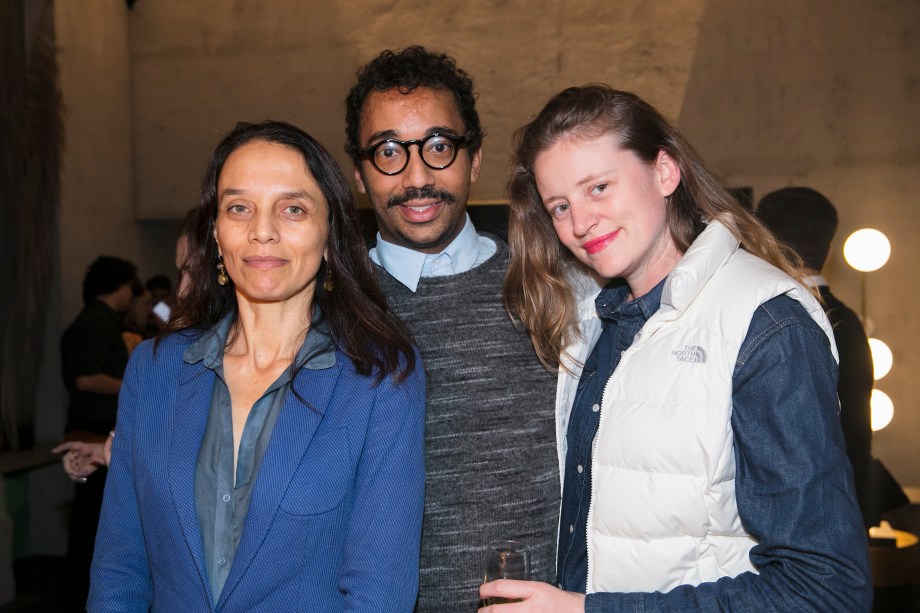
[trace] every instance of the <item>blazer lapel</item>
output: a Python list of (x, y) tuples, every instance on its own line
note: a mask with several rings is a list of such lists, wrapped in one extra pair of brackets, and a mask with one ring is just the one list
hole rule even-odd
[(242, 533), (233, 564), (217, 605), (218, 610), (222, 608), (247, 571), (265, 538), (280, 503), (318, 427), (322, 420), (341, 370), (339, 362), (343, 358), (339, 354), (335, 366), (319, 370), (304, 369), (295, 377), (294, 385), (298, 394), (311, 405), (306, 407), (294, 394), (289, 392), (274, 427), (270, 441), (258, 471)]
[(210, 589), (204, 558), (201, 534), (195, 505), (195, 474), (198, 454), (206, 426), (211, 403), (215, 374), (200, 363), (184, 366), (180, 377), (178, 394), (172, 410), (172, 425), (167, 462), (168, 478), (177, 515), (189, 551), (206, 591)]

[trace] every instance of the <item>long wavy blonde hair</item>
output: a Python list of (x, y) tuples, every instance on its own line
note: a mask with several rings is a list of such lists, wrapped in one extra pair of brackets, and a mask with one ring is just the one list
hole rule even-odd
[(772, 264), (798, 280), (802, 280), (801, 263), (797, 255), (778, 241), (752, 214), (742, 207), (714, 173), (708, 169), (693, 148), (657, 110), (634, 94), (595, 84), (563, 90), (548, 101), (537, 117), (517, 130), (513, 138), (512, 171), (508, 186), (510, 202), (509, 237), (511, 261), (504, 285), (504, 303), (512, 316), (520, 320), (531, 335), (538, 357), (547, 368), (558, 367), (562, 350), (578, 338), (575, 297), (571, 280), (574, 273), (589, 271), (560, 243), (537, 189), (533, 169), (536, 157), (562, 138), (590, 138), (612, 133), (616, 136), (623, 150), (631, 151), (647, 164), (652, 164), (663, 150), (677, 163), (681, 173), (680, 185), (667, 199), (667, 217), (672, 238), (679, 251), (684, 254), (710, 220), (717, 220), (727, 227), (746, 250)]

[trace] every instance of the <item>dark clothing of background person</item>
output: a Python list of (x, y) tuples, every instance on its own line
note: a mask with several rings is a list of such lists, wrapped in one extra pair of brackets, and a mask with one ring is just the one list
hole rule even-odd
[(873, 364), (868, 340), (858, 316), (830, 292), (827, 285), (820, 285), (818, 289), (824, 304), (825, 311), (832, 325), (839, 356), (839, 366), (838, 395), (841, 407), (840, 414), (847, 455), (853, 467), (857, 497), (866, 527), (878, 525), (881, 518), (877, 506), (870, 504), (871, 444), (872, 433), (870, 400), (874, 382)]
[(81, 311), (77, 318), (67, 329), (62, 337), (61, 346), (63, 377), (70, 398), (65, 432), (84, 431), (105, 436), (114, 428), (117, 409), (118, 394), (101, 394), (79, 390), (76, 386), (76, 377), (106, 374), (119, 379), (123, 377), (128, 359), (128, 352), (122, 336), (124, 330), (121, 316), (101, 301), (94, 301)]
[[(107, 436), (115, 425), (118, 398), (117, 394), (100, 394), (76, 389), (76, 377), (103, 373), (119, 379), (123, 378), (128, 359), (128, 351), (122, 336), (122, 317), (103, 302), (95, 300), (84, 308), (62, 336), (61, 346), (63, 377), (69, 396), (66, 430), (68, 438), (80, 438), (89, 435)], [(88, 477), (86, 483), (77, 484), (71, 512), (68, 547), (68, 587), (74, 610), (84, 611), (88, 593), (89, 575), (107, 470), (100, 468)]]

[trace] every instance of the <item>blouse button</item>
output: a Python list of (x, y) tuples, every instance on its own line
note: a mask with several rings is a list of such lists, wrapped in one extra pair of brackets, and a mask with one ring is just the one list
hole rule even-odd
[(600, 405), (598, 404), (594, 404), (592, 407), (592, 411), (596, 413), (597, 412), (600, 410)]

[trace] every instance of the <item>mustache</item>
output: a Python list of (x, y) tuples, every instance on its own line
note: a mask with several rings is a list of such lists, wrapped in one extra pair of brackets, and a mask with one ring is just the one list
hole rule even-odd
[(446, 190), (441, 190), (427, 186), (422, 188), (409, 188), (401, 194), (393, 195), (388, 199), (386, 204), (388, 208), (405, 204), (413, 200), (427, 200), (434, 199), (442, 201), (449, 204), (453, 204), (456, 200), (456, 196), (452, 193)]

